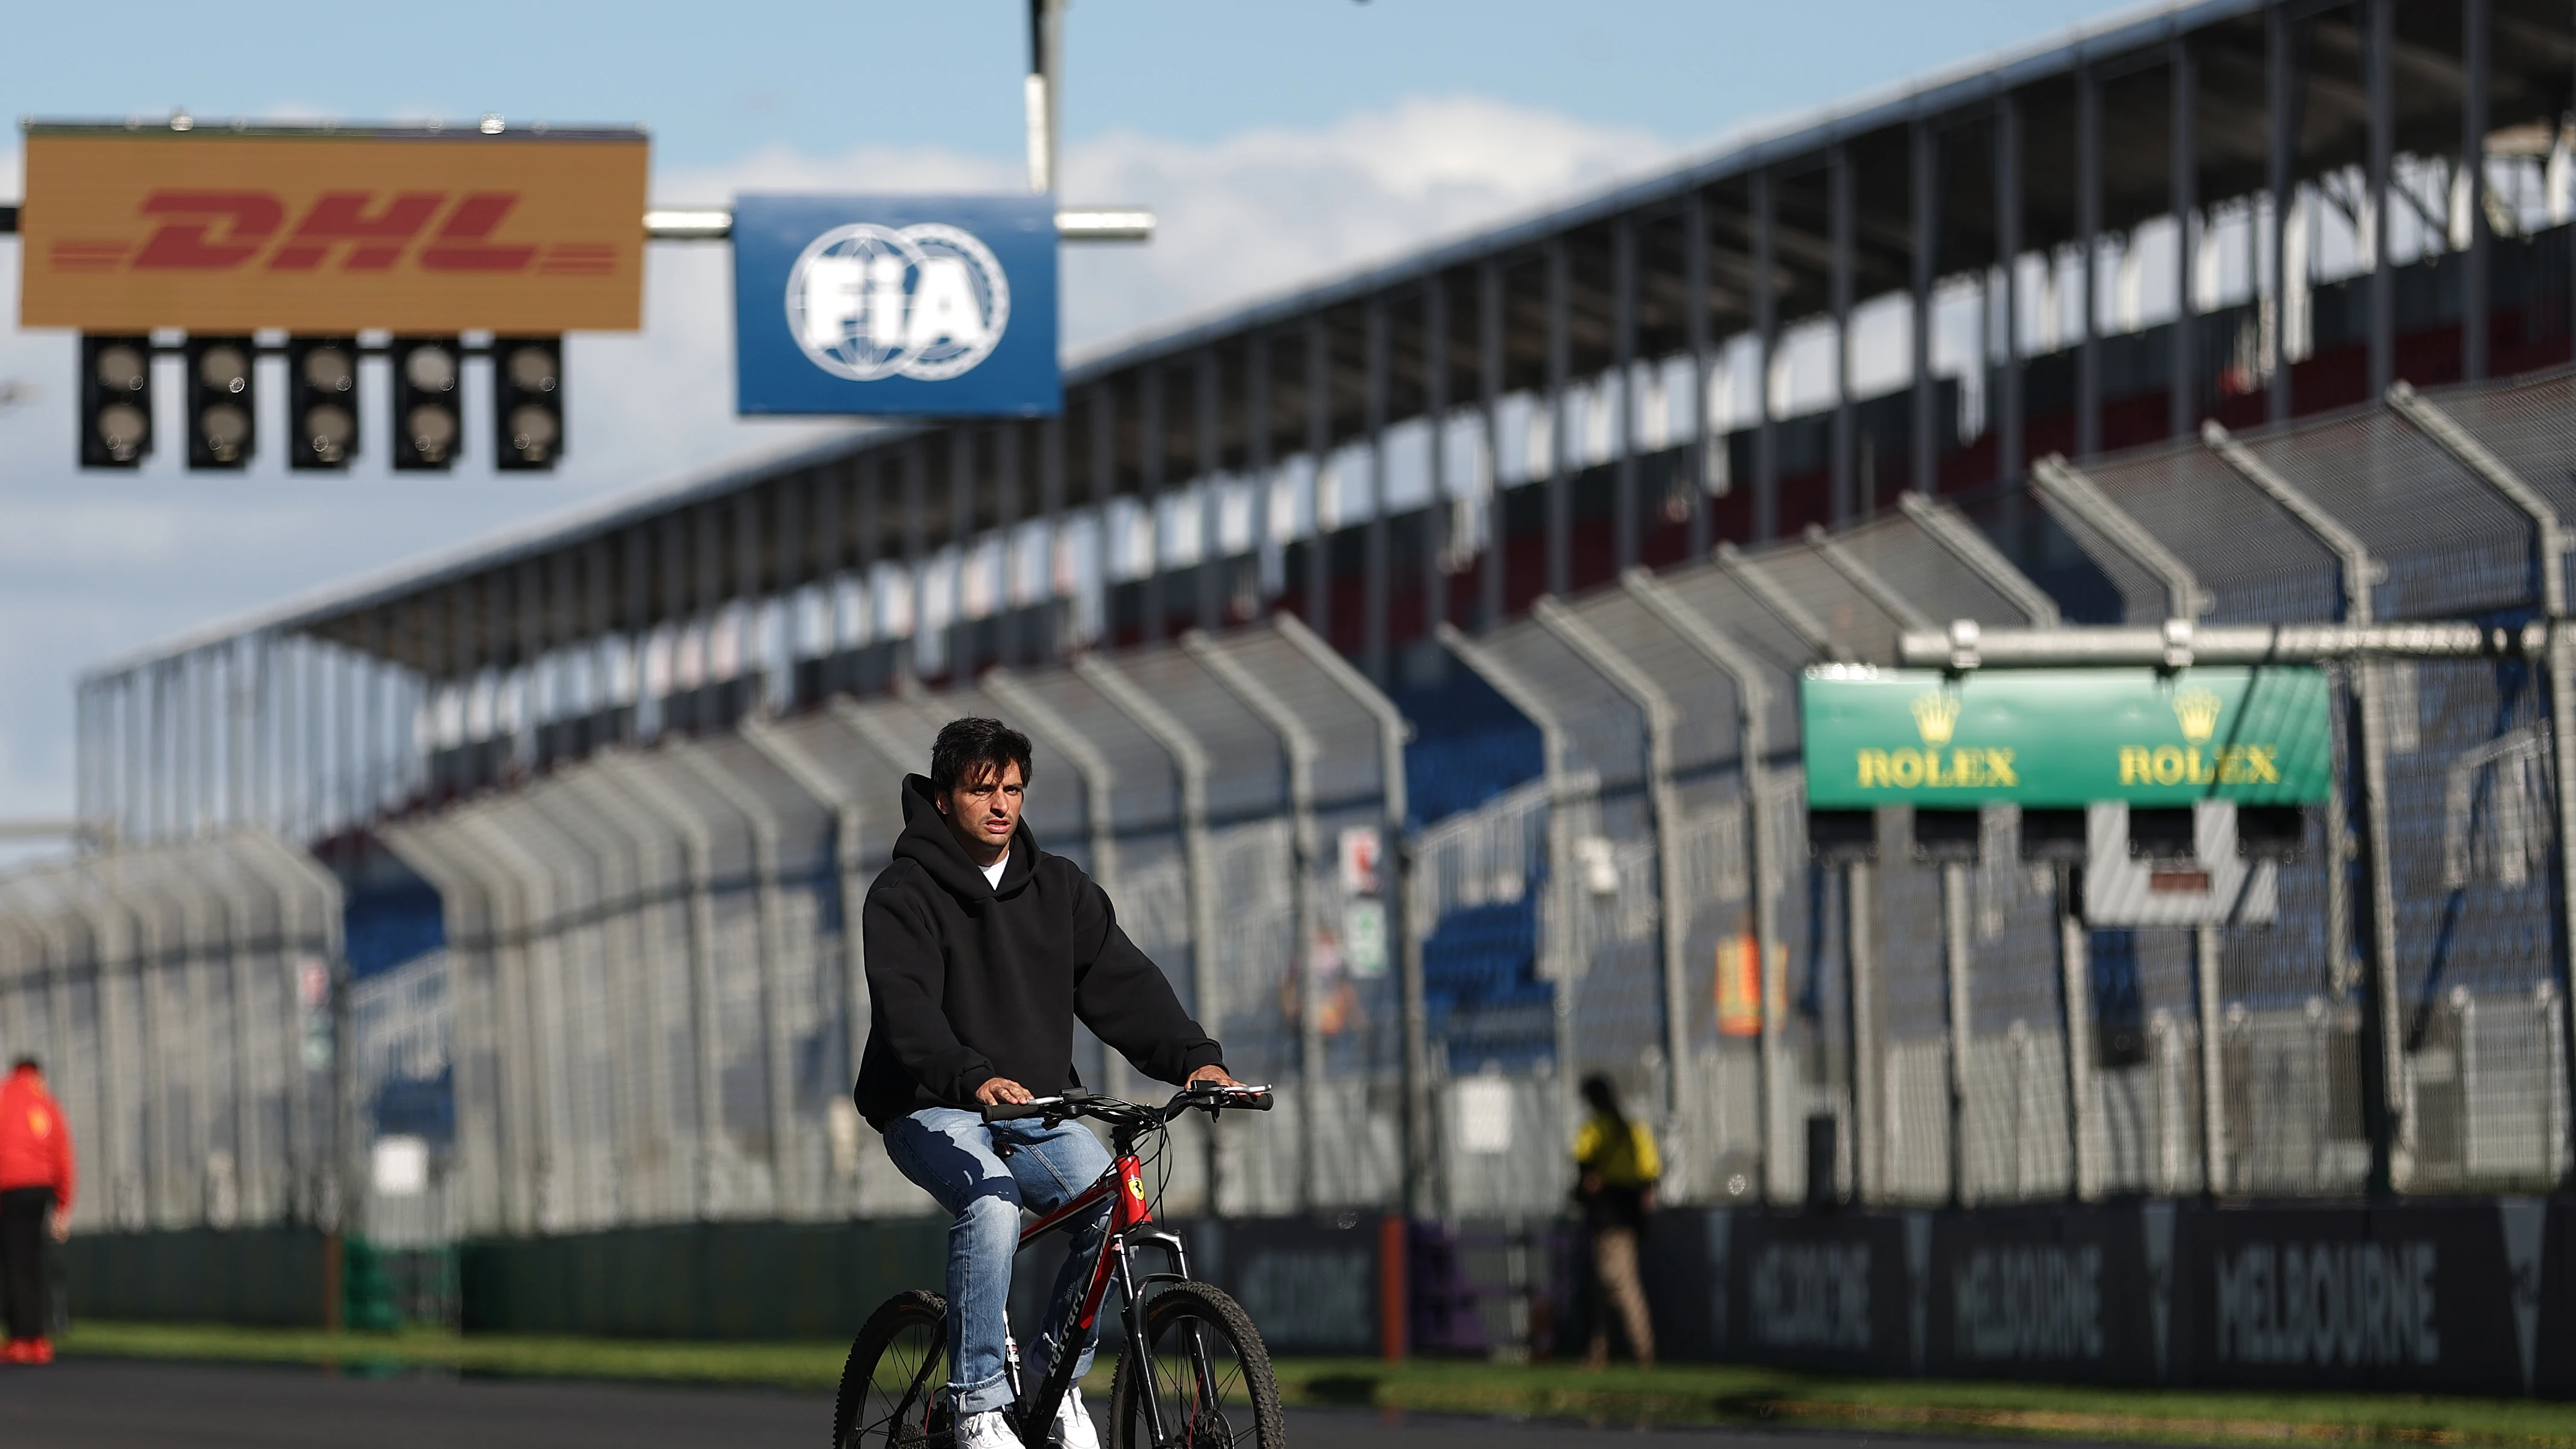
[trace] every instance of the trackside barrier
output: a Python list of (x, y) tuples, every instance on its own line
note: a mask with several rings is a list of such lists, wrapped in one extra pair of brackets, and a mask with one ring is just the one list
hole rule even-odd
[(1673, 1356), (1761, 1362), (1826, 1372), (2210, 1387), (2350, 1389), (2500, 1395), (2576, 1396), (2576, 1302), (2566, 1292), (2576, 1251), (2576, 1203), (2507, 1199), (2410, 1202), (2393, 1206), (2171, 1203), (1788, 1215), (1752, 1210), (1671, 1211), (1657, 1217), (1645, 1247), (1645, 1275), (1661, 1348)]

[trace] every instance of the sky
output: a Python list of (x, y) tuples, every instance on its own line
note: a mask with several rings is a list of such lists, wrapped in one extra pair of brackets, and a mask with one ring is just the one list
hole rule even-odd
[[(1161, 224), (1152, 244), (1067, 249), (1063, 324), (1069, 353), (1274, 294), (1650, 173), (1732, 135), (2100, 19), (2099, 0), (1809, 0), (1796, 6), (1738, 0), (1074, 0), (1066, 19), (1065, 200), (1152, 206)], [(877, 1), (758, 0), (729, 6), (468, 0), (412, 6), (133, 3), (18, 7), (0, 63), (0, 113), (49, 119), (165, 116), (178, 107), (204, 118), (634, 122), (652, 133), (656, 200), (714, 205), (753, 190), (1008, 190), (1024, 185), (1025, 7), (1016, 0)], [(189, 474), (177, 464), (175, 377), (164, 377), (163, 455), (137, 474), (85, 474), (74, 468), (74, 337), (17, 327), (18, 243), (0, 237), (0, 821), (68, 815), (72, 806), (72, 681), (83, 668), (204, 624), (485, 534), (822, 436), (838, 424), (732, 418), (728, 257), (722, 245), (657, 245), (648, 256), (644, 331), (572, 338), (565, 361), (568, 457), (553, 474), (390, 475), (378, 455), (343, 474), (289, 474), (273, 455), (241, 474)], [(18, 198), (22, 158), (15, 134), (0, 139), (0, 201)], [(279, 436), (282, 385), (266, 382), (264, 436)]]

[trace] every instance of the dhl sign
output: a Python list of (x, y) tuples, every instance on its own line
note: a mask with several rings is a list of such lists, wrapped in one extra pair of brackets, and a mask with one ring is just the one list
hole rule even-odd
[(277, 328), (301, 333), (628, 330), (639, 328), (648, 146), (642, 133), (315, 132), (255, 133), (32, 127), (27, 139), (20, 312), (24, 325), (118, 333), (170, 327), (205, 333)]

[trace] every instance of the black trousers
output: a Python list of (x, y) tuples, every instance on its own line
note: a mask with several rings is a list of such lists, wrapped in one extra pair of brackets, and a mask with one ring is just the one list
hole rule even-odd
[(47, 1336), (50, 1321), (47, 1268), (48, 1216), (54, 1205), (53, 1189), (40, 1186), (0, 1190), (0, 1303), (4, 1303), (8, 1339), (25, 1340)]

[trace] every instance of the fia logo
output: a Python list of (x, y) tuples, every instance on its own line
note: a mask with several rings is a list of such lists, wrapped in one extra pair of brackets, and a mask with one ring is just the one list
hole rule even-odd
[(981, 363), (1000, 341), (1010, 318), (1008, 279), (991, 250), (975, 235), (950, 225), (927, 223), (897, 229), (870, 224), (843, 225), (821, 234), (806, 247), (790, 271), (785, 294), (787, 321), (800, 347), (816, 365), (838, 376), (864, 383), (898, 376), (937, 382), (962, 375)]

